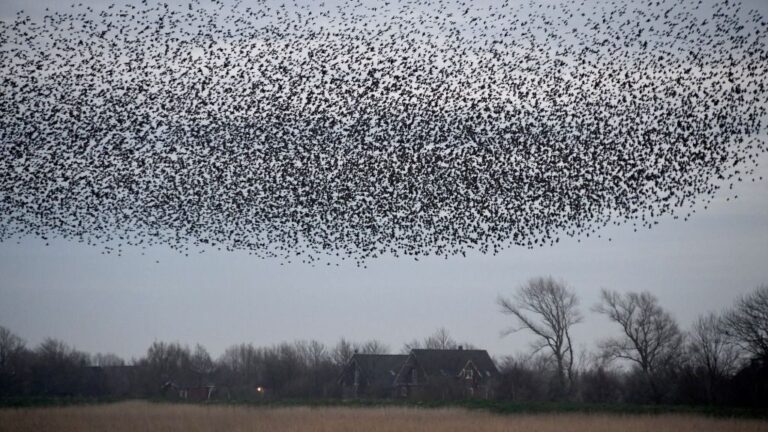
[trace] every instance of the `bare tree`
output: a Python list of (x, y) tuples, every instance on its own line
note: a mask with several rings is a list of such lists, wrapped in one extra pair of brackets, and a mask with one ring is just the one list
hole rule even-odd
[(208, 378), (215, 370), (215, 365), (209, 353), (205, 347), (200, 344), (197, 344), (194, 350), (190, 355), (189, 361), (190, 365), (189, 364), (190, 369), (196, 377), (200, 384), (207, 384), (203, 381)]
[(175, 342), (171, 343), (160, 342), (156, 341), (148, 348), (146, 359), (152, 366), (165, 373), (188, 368), (191, 353), (187, 347)]
[(258, 372), (261, 353), (259, 349), (250, 344), (241, 344), (239, 345), (234, 345), (226, 349), (218, 361), (218, 364), (237, 376), (241, 380), (250, 383), (256, 377)]
[(343, 338), (342, 337), (332, 350), (331, 353), (331, 357), (332, 361), (337, 368), (343, 368), (347, 364), (354, 353), (355, 349), (352, 343)]
[(91, 365), (94, 366), (100, 367), (121, 366), (125, 366), (125, 361), (117, 355), (113, 353), (98, 353), (91, 356)]
[(296, 348), (299, 352), (303, 362), (304, 362), (305, 366), (311, 369), (316, 368), (327, 359), (329, 358), (329, 354), (324, 344), (315, 340), (311, 340), (309, 341), (300, 341), (296, 342)]
[(5, 396), (19, 390), (22, 386), (23, 379), (23, 375), (22, 371), (25, 365), (25, 355), (27, 351), (23, 340), (5, 327), (0, 326), (0, 397)]
[(148, 349), (146, 355), (141, 362), (142, 370), (146, 373), (145, 382), (146, 390), (152, 392), (161, 390), (165, 384), (186, 379), (190, 370), (190, 360), (191, 354), (189, 348), (178, 343), (169, 343), (154, 341)]
[(10, 368), (11, 364), (11, 359), (25, 348), (25, 344), (23, 340), (5, 327), (0, 326), (0, 372), (5, 372), (7, 368)]
[(308, 376), (308, 378), (311, 383), (311, 389), (308, 389), (310, 394), (314, 397), (321, 397), (327, 394), (327, 390), (324, 386), (324, 380), (329, 376), (337, 377), (338, 373), (333, 367), (331, 355), (325, 345), (320, 342), (315, 340), (305, 341), (297, 342), (296, 346), (303, 360)]
[(695, 364), (704, 367), (710, 376), (716, 378), (723, 378), (732, 375), (738, 368), (741, 355), (738, 348), (726, 334), (725, 321), (719, 316), (714, 313), (710, 313), (701, 317), (694, 323), (690, 334), (688, 347), (691, 357)]
[(522, 330), (528, 330), (536, 336), (536, 340), (533, 345), (534, 354), (544, 349), (549, 350), (554, 358), (557, 368), (558, 390), (561, 396), (567, 392), (573, 380), (573, 367), (574, 361), (573, 346), (570, 334), (570, 328), (583, 320), (578, 308), (578, 299), (575, 293), (567, 287), (565, 283), (556, 281), (552, 277), (547, 278), (535, 278), (519, 288), (511, 301), (500, 296), (497, 301), (503, 313), (513, 316), (518, 324), (504, 332), (508, 334)]
[(69, 395), (76, 394), (82, 390), (80, 379), (85, 366), (89, 365), (89, 356), (85, 353), (77, 350), (63, 342), (52, 338), (47, 338), (35, 349), (35, 378), (32, 384), (35, 392), (46, 395)]
[(414, 349), (426, 349), (447, 350), (460, 348), (460, 346), (465, 349), (475, 349), (472, 344), (465, 342), (460, 344), (450, 336), (448, 330), (443, 327), (438, 329), (431, 335), (422, 340), (416, 339), (413, 340), (404, 344), (401, 350), (402, 354), (407, 354)]
[(252, 396), (252, 391), (258, 386), (263, 384), (262, 380), (264, 367), (263, 356), (263, 349), (255, 347), (251, 344), (241, 344), (231, 346), (225, 350), (217, 362), (217, 376), (220, 381), (219, 384), (227, 386), (231, 396), (242, 398), (246, 398)]
[(415, 339), (409, 342), (405, 343), (401, 351), (401, 352), (406, 354), (415, 349), (433, 349), (440, 350), (455, 349), (459, 346), (454, 339), (453, 339), (446, 328), (442, 327), (435, 331), (432, 335), (426, 337), (422, 340)]
[(452, 338), (447, 330), (443, 327), (437, 329), (433, 334), (425, 339), (424, 346), (425, 349), (435, 349), (440, 350), (455, 349), (457, 345), (456, 341)]
[(620, 326), (623, 333), (622, 337), (605, 340), (599, 345), (608, 358), (628, 360), (638, 365), (648, 380), (655, 400), (659, 401), (661, 395), (656, 378), (656, 374), (662, 366), (670, 364), (681, 351), (683, 344), (683, 336), (677, 324), (670, 314), (661, 308), (656, 297), (648, 292), (621, 294), (603, 289), (601, 295), (601, 303), (595, 306), (594, 310), (605, 315)]
[(405, 343), (401, 349), (401, 353), (404, 354), (409, 354), (412, 350), (417, 349), (423, 349), (424, 347), (422, 341), (418, 339), (413, 339), (412, 341), (408, 342)]
[(752, 293), (740, 299), (733, 308), (724, 315), (724, 323), (728, 335), (745, 350), (756, 357), (768, 361), (768, 285), (762, 285)]
[(52, 338), (46, 338), (38, 347), (36, 351), (39, 362), (57, 365), (67, 363), (80, 367), (89, 365), (89, 356), (85, 353), (79, 351), (60, 340)]
[(333, 363), (338, 367), (344, 367), (352, 356), (354, 353), (367, 354), (389, 354), (389, 347), (380, 341), (374, 339), (361, 343), (354, 343), (342, 338), (330, 352), (330, 356)]
[(700, 317), (694, 324), (689, 334), (688, 343), (688, 353), (693, 364), (698, 370), (702, 370), (706, 375), (705, 383), (708, 400), (712, 403), (715, 399), (718, 385), (733, 374), (738, 367), (741, 353), (735, 343), (727, 336), (722, 318), (712, 312)]
[(373, 339), (360, 344), (355, 344), (355, 351), (364, 354), (389, 354), (389, 347), (385, 344), (377, 340)]

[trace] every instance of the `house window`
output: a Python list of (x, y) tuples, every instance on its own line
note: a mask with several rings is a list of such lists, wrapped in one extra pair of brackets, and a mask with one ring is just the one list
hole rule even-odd
[(360, 374), (359, 369), (355, 369), (354, 374), (354, 385), (357, 386), (359, 385), (360, 378)]
[(465, 378), (468, 379), (472, 379), (473, 377), (473, 370), (471, 369), (466, 369), (465, 372)]
[(414, 367), (414, 369), (411, 369), (411, 384), (417, 384), (417, 371)]

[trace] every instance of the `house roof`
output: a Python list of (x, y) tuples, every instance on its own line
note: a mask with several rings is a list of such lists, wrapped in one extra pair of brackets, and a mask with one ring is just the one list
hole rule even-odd
[(484, 378), (493, 378), (498, 376), (498, 371), (490, 356), (486, 350), (473, 350), (455, 349), (447, 350), (425, 349), (415, 349), (410, 352), (415, 358), (418, 364), (428, 376), (456, 376), (470, 360)]
[(391, 385), (396, 375), (409, 355), (370, 354), (354, 354), (350, 360), (348, 367), (356, 364), (360, 371), (362, 379), (366, 380), (369, 385)]

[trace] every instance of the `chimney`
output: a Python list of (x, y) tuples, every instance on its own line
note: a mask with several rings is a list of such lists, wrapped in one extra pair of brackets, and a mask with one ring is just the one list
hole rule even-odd
[(459, 345), (458, 348), (459, 351), (462, 351), (463, 350), (463, 346), (461, 345)]

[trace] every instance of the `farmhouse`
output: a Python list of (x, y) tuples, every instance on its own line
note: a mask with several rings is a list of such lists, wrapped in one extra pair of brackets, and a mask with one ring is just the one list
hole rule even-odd
[(355, 354), (343, 370), (338, 380), (344, 398), (387, 398), (394, 397), (424, 399), (445, 399), (480, 398), (488, 399), (494, 397), (494, 388), (498, 382), (499, 373), (486, 350), (465, 350), (461, 348), (442, 350), (434, 349), (414, 349), (407, 355)]
[(494, 388), (498, 382), (499, 373), (486, 350), (465, 350), (460, 347), (457, 349), (446, 350), (424, 349), (415, 349), (411, 351), (395, 378), (395, 386), (400, 397), (423, 399), (449, 399), (478, 398), (489, 399), (494, 396)]
[(343, 370), (338, 380), (342, 388), (342, 398), (389, 398), (396, 395), (394, 381), (397, 374), (408, 357), (407, 355), (362, 354), (355, 353)]

